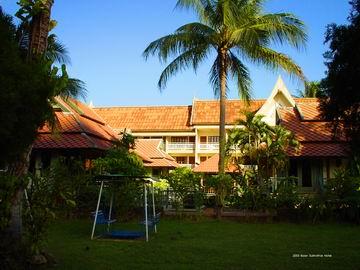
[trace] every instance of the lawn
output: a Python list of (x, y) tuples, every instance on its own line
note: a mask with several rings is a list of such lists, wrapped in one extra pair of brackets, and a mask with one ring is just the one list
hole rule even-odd
[[(159, 231), (156, 235), (152, 234), (150, 242), (138, 241), (127, 241), (89, 240), (91, 225), (89, 221), (82, 220), (57, 222), (50, 230), (48, 243), (50, 252), (57, 257), (58, 264), (54, 269), (179, 269), (318, 269), (360, 269), (360, 227), (346, 224), (321, 224), (317, 225), (305, 224), (253, 224), (230, 221), (203, 220), (198, 222), (163, 219), (159, 225)], [(330, 255), (332, 257), (309, 257), (312, 256)]]

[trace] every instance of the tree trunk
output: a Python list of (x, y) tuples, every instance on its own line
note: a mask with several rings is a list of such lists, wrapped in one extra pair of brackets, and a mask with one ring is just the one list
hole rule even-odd
[[(16, 191), (13, 197), (11, 204), (11, 211), (10, 222), (9, 227), (7, 231), (14, 239), (21, 239), (22, 229), (22, 200), (23, 196), (24, 188), (21, 183), (19, 187)], [(24, 152), (9, 168), (9, 173), (14, 176), (18, 178), (22, 178), (28, 171), (30, 160), (30, 156), (32, 149), (32, 144)]]
[(30, 35), (29, 48), (28, 55), (30, 60), (34, 56), (40, 55), (44, 53), (47, 48), (48, 38), (48, 34), (50, 30), (50, 22), (51, 8), (53, 4), (53, 0), (48, 0), (45, 5), (45, 7), (42, 11), (32, 17), (30, 28)]
[[(226, 85), (227, 81), (226, 58), (227, 50), (222, 48), (219, 49), (220, 63), (219, 73), (220, 81), (220, 112), (219, 135), (219, 160), (218, 167), (219, 181), (222, 181), (222, 177), (225, 173), (225, 157), (226, 135), (225, 125), (226, 107)], [(218, 219), (220, 219), (222, 215), (223, 210), (223, 206), (221, 202), (220, 196), (222, 196), (223, 190), (221, 190), (223, 185), (220, 183), (218, 183), (218, 188), (216, 196), (218, 196), (216, 208), (216, 214)]]
[(225, 156), (226, 134), (225, 126), (226, 106), (226, 85), (227, 81), (226, 62), (226, 55), (227, 51), (224, 49), (219, 49), (220, 61), (220, 75), (219, 73), (220, 80), (220, 112), (219, 135), (219, 154), (218, 173), (221, 175), (225, 173)]

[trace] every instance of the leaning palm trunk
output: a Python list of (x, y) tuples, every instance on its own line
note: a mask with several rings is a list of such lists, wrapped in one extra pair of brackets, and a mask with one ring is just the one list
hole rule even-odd
[(50, 22), (51, 8), (53, 4), (53, 0), (48, 0), (45, 5), (45, 7), (42, 11), (32, 17), (30, 28), (30, 36), (28, 56), (31, 58), (35, 55), (41, 55), (46, 51), (48, 39), (48, 35), (50, 28)]

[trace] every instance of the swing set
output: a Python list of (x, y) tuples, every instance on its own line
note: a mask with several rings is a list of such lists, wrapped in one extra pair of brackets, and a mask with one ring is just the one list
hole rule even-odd
[[(104, 175), (99, 175), (95, 177), (96, 182), (100, 185), (96, 211), (92, 212), (93, 220), (91, 239), (94, 239), (95, 235), (96, 225), (107, 225), (107, 231), (104, 235), (96, 236), (96, 238), (103, 237), (113, 239), (139, 239), (145, 237), (147, 243), (149, 239), (149, 228), (152, 228), (155, 233), (158, 231), (156, 226), (160, 220), (160, 213), (156, 213), (153, 183), (160, 181), (154, 177), (142, 176), (128, 176), (117, 174), (106, 174)], [(130, 179), (133, 181), (139, 181), (143, 183), (144, 191), (144, 219), (139, 223), (145, 226), (145, 235), (143, 231), (112, 230), (111, 229), (111, 224), (115, 223), (117, 219), (112, 219), (113, 203), (114, 195), (112, 191), (110, 202), (110, 206), (107, 215), (103, 211), (99, 209), (104, 188), (108, 188), (112, 185), (118, 185), (126, 183)], [(148, 214), (148, 189), (150, 186), (152, 197), (152, 213)]]

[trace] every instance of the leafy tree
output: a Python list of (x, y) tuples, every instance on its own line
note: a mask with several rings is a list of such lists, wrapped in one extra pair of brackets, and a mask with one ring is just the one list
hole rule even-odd
[(325, 63), (328, 69), (325, 79), (322, 81), (323, 93), (325, 97), (321, 102), (321, 109), (323, 118), (330, 121), (335, 135), (345, 134), (350, 141), (352, 154), (353, 173), (360, 174), (360, 95), (359, 87), (360, 85), (360, 49), (356, 49), (360, 47), (360, 0), (351, 1), (352, 7), (348, 25), (340, 25), (332, 24), (327, 27), (327, 31), (325, 37), (325, 43), (328, 43), (330, 48), (324, 55), (326, 61)]
[[(100, 174), (104, 174), (108, 173), (113, 174), (119, 174), (124, 176), (142, 176), (146, 175), (146, 171), (141, 160), (132, 150), (135, 144), (134, 139), (130, 134), (124, 133), (122, 139), (119, 144), (108, 150), (105, 156), (94, 160), (94, 172)], [(133, 214), (137, 207), (142, 204), (143, 187), (142, 182), (134, 180), (134, 177), (123, 178), (125, 181), (113, 186), (111, 191), (114, 195), (115, 207), (118, 215), (121, 214), (123, 219), (128, 218)]]
[[(83, 85), (80, 81), (76, 80), (72, 82), (67, 73), (64, 65), (59, 68), (53, 65), (53, 59), (47, 55), (37, 54), (29, 57), (29, 52), (32, 45), (29, 25), (29, 21), (25, 21), (17, 28), (12, 21), (12, 17), (4, 14), (0, 8), (0, 35), (1, 39), (0, 50), (0, 81), (1, 89), (0, 93), (1, 99), (0, 133), (3, 139), (1, 144), (0, 165), (9, 164), (8, 172), (21, 179), (27, 172), (32, 145), (37, 133), (37, 129), (47, 121), (53, 121), (52, 103), (55, 96), (62, 95), (68, 96), (77, 94)], [(17, 238), (21, 238), (21, 200), (23, 193), (23, 187), (19, 187), (13, 195), (12, 203), (11, 220), (9, 231)], [(34, 10), (29, 6), (28, 12), (33, 15)], [(49, 46), (48, 52), (57, 48)], [(29, 1), (21, 1), (21, 4), (25, 5)], [(56, 55), (57, 51), (53, 51), (51, 55)]]
[(288, 158), (286, 154), (287, 147), (299, 147), (299, 142), (297, 141), (292, 133), (281, 126), (270, 127), (269, 125), (262, 121), (263, 116), (257, 115), (253, 112), (245, 112), (245, 120), (240, 120), (237, 124), (243, 127), (233, 129), (229, 135), (228, 148), (229, 154), (233, 154), (233, 160), (238, 164), (243, 164), (256, 165), (256, 169), (258, 173), (258, 180), (260, 184), (266, 181), (278, 171), (286, 167)]
[(185, 167), (181, 167), (171, 171), (167, 178), (167, 180), (174, 193), (175, 197), (173, 202), (177, 210), (184, 207), (184, 201), (186, 197), (190, 194), (192, 194), (196, 206), (199, 210), (202, 202), (202, 196), (200, 180), (200, 176), (194, 173), (190, 168)]
[(216, 95), (220, 97), (220, 144), (219, 173), (224, 174), (225, 142), (225, 112), (227, 88), (227, 81), (232, 78), (236, 81), (240, 96), (248, 101), (251, 95), (249, 71), (244, 64), (245, 60), (259, 65), (263, 65), (271, 70), (281, 68), (293, 75), (304, 78), (302, 71), (289, 57), (270, 48), (270, 44), (287, 44), (298, 49), (305, 44), (306, 36), (303, 22), (290, 13), (265, 14), (263, 10), (263, 0), (178, 0), (177, 7), (195, 10), (200, 22), (195, 22), (184, 25), (177, 29), (174, 33), (158, 39), (149, 44), (143, 54), (145, 58), (157, 54), (160, 60), (165, 62), (171, 57), (175, 57), (171, 63), (165, 68), (160, 77), (158, 84), (160, 90), (164, 88), (169, 78), (180, 71), (191, 67), (196, 71), (200, 63), (215, 54), (215, 60), (210, 70), (210, 82)]

